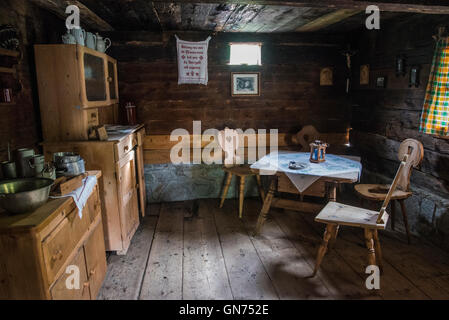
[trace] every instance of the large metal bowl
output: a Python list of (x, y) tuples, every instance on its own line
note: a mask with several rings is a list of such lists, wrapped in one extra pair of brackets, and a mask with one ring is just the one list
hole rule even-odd
[(20, 214), (28, 212), (32, 212), (47, 202), (53, 181), (52, 179), (42, 178), (25, 178), (21, 179), (18, 179), (0, 182), (0, 207), (13, 214)]

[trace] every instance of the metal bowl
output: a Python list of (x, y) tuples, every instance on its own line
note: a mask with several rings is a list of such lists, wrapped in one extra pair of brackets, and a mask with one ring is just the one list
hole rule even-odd
[(28, 212), (32, 212), (47, 202), (53, 181), (52, 179), (42, 178), (26, 178), (22, 179), (19, 179), (0, 182), (0, 207), (13, 214), (20, 214)]

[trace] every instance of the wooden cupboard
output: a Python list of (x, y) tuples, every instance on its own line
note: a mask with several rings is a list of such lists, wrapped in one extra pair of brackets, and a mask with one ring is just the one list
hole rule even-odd
[(103, 174), (99, 181), (99, 185), (102, 208), (105, 243), (107, 251), (115, 251), (119, 254), (126, 254), (132, 238), (139, 224), (139, 211), (144, 217), (146, 204), (145, 181), (143, 167), (143, 137), (145, 133), (143, 126), (136, 126), (125, 134), (111, 135), (108, 141), (82, 141), (60, 142), (43, 142), (44, 154), (47, 161), (51, 161), (53, 153), (73, 151), (80, 154), (85, 162), (86, 170), (101, 170)]
[[(72, 198), (52, 199), (32, 213), (12, 216), (0, 211), (0, 299), (96, 299), (107, 270), (104, 241), (99, 188), (97, 184), (87, 202), (81, 219), (78, 214), (78, 210)], [(79, 274), (79, 282), (74, 278), (67, 278)], [(90, 173), (95, 174), (100, 178), (100, 172)], [(67, 283), (73, 284), (72, 288), (67, 287)]]
[(65, 141), (88, 140), (90, 130), (95, 126), (116, 123), (117, 117), (119, 97), (117, 69), (117, 61), (103, 53), (78, 45), (56, 44), (58, 45), (35, 45), (35, 58), (43, 134), (45, 141)]

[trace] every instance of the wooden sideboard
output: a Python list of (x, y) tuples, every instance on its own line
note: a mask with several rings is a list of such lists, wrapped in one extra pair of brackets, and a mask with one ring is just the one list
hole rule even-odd
[[(20, 215), (9, 215), (4, 212), (0, 213), (0, 299), (39, 299), (68, 300), (95, 299), (102, 285), (107, 270), (103, 231), (100, 199), (98, 183), (88, 200), (81, 219), (78, 214), (78, 210), (72, 198), (51, 199), (44, 205), (32, 213)], [(67, 289), (66, 280), (77, 272), (75, 269), (79, 270), (79, 288)], [(100, 178), (101, 172), (89, 172)]]
[(99, 182), (100, 195), (101, 199), (106, 250), (113, 251), (121, 255), (126, 254), (132, 238), (139, 225), (139, 210), (144, 217), (146, 205), (146, 198), (143, 153), (143, 141), (145, 130), (142, 126), (137, 126), (127, 134), (110, 135), (109, 141), (86, 141), (44, 142), (43, 145), (46, 161), (51, 161), (54, 152), (76, 152), (84, 159), (87, 170), (101, 170), (103, 175)]

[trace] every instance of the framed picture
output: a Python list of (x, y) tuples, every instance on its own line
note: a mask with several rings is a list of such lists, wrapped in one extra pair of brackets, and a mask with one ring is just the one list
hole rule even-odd
[(377, 77), (376, 82), (376, 87), (381, 88), (386, 88), (386, 86), (387, 78), (384, 76), (380, 76), (382, 77)]
[(332, 86), (333, 84), (333, 72), (332, 68), (328, 68), (327, 66), (327, 68), (323, 68), (320, 73), (320, 85), (323, 86)]
[(241, 73), (233, 72), (231, 75), (231, 93), (233, 97), (244, 96), (260, 96), (260, 72)]
[(370, 66), (368, 65), (362, 65), (360, 68), (360, 85), (369, 85), (370, 73)]

